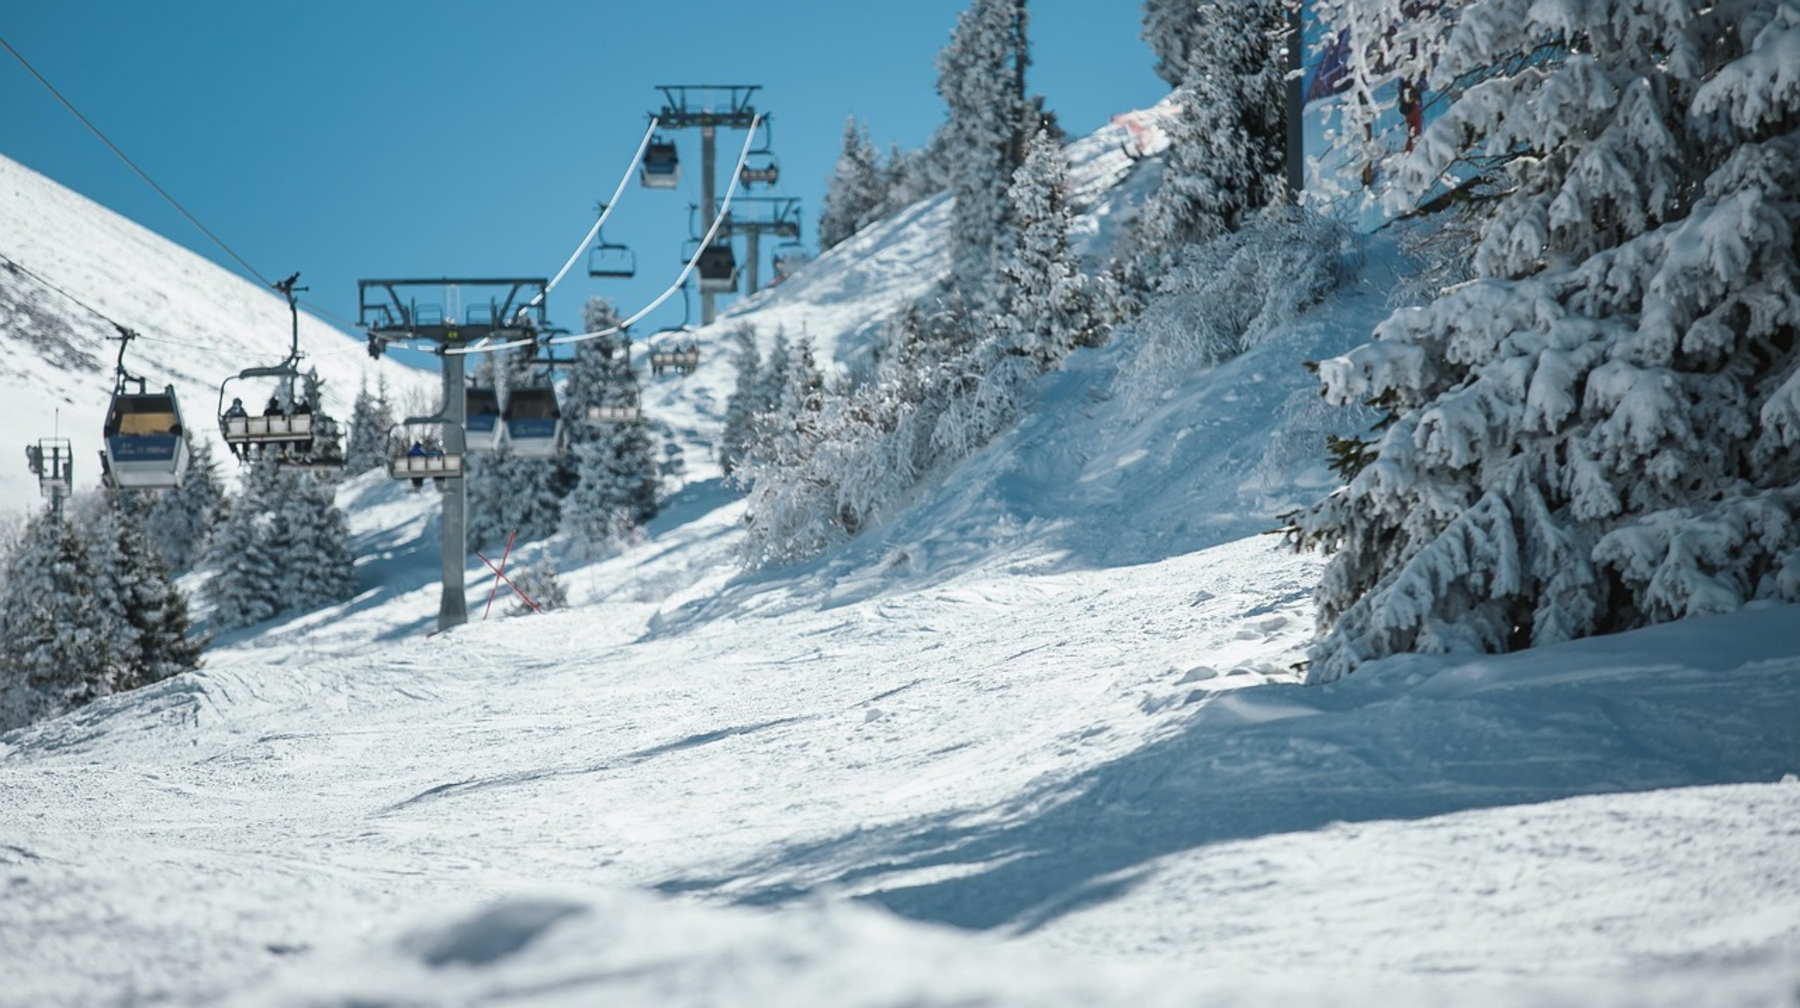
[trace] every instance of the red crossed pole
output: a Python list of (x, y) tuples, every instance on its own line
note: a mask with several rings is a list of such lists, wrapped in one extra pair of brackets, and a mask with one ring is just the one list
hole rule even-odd
[(484, 610), (483, 621), (487, 619), (500, 583), (504, 582), (535, 612), (541, 613), (542, 609), (505, 575), (505, 569), (516, 534), (515, 530), (509, 535), (500, 565), (496, 567), (493, 562), (477, 551), (475, 555), (495, 573), (495, 581), (491, 588), (487, 605)]

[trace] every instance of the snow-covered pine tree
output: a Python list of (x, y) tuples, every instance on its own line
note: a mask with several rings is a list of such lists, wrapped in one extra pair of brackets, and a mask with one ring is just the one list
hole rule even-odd
[(853, 116), (847, 118), (839, 158), (829, 179), (817, 224), (817, 235), (821, 250), (829, 249), (851, 236), (873, 219), (875, 214), (886, 203), (886, 186), (879, 154), (869, 138), (866, 126), (861, 126)]
[[(574, 354), (559, 395), (573, 440), (578, 442), (591, 436), (596, 429), (584, 423), (592, 408), (614, 405), (637, 404), (638, 386), (630, 361), (630, 343), (628, 334), (621, 332), (574, 343)], [(611, 300), (600, 297), (590, 297), (583, 305), (583, 332), (589, 334), (603, 333), (616, 327), (619, 318)]]
[(571, 463), (570, 455), (552, 459), (520, 458), (504, 451), (494, 455), (470, 455), (466, 461), (468, 485), (466, 539), (469, 549), (485, 551), (496, 548), (516, 533), (518, 541), (527, 542), (548, 538), (556, 532), (563, 517), (563, 497), (570, 492), (564, 484), (565, 466)]
[(771, 344), (769, 354), (759, 373), (761, 379), (758, 394), (759, 401), (765, 404), (759, 412), (765, 412), (775, 409), (779, 404), (788, 380), (789, 371), (792, 365), (792, 345), (785, 329), (778, 327)]
[[(559, 572), (553, 556), (546, 550), (539, 550), (533, 558), (522, 565), (518, 575), (512, 577), (518, 591), (524, 598), (515, 597), (507, 615), (518, 616), (566, 608), (568, 604), (567, 593), (558, 576)], [(526, 603), (525, 598), (529, 598), (532, 604)]]
[(1169, 146), (1163, 157), (1163, 178), (1136, 217), (1127, 243), (1125, 276), (1136, 286), (1147, 290), (1178, 256), (1183, 247), (1241, 227), (1253, 212), (1285, 199), (1286, 107), (1284, 84), (1285, 0), (1203, 0), (1187, 3), (1188, 23), (1179, 26), (1169, 5), (1147, 4), (1147, 20), (1156, 15), (1171, 55), (1185, 52), (1185, 74), (1175, 95), (1181, 114), (1168, 128)]
[(976, 0), (960, 16), (950, 42), (937, 58), (938, 91), (947, 105), (947, 118), (942, 131), (954, 202), (951, 236), (952, 283), (972, 302), (985, 305), (993, 271), (993, 256), (1009, 223), (1006, 193), (1013, 172), (1022, 162), (1026, 139), (1038, 129), (1030, 120), (1034, 107), (1026, 98), (1024, 81), (1028, 58), (1025, 0)]
[(830, 493), (812, 465), (816, 450), (828, 433), (820, 422), (825, 400), (823, 375), (816, 366), (811, 340), (804, 334), (780, 355), (787, 361), (781, 373), (782, 385), (775, 407), (756, 416), (756, 436), (744, 458), (740, 479), (750, 492), (746, 518), (748, 534), (741, 553), (747, 566), (784, 562), (819, 553), (837, 538), (830, 532), (831, 512)]
[(625, 536), (657, 514), (660, 483), (654, 441), (642, 418), (610, 424), (604, 436), (576, 446), (575, 455), (579, 479), (565, 506), (572, 529), (592, 542), (605, 543)]
[(347, 600), (356, 593), (356, 580), (347, 517), (336, 504), (331, 481), (309, 472), (277, 472), (272, 487), (277, 495), (267, 499), (275, 512), (263, 545), (269, 552), (280, 575), (276, 585), (280, 611), (308, 611)]
[(218, 630), (238, 629), (270, 619), (286, 607), (279, 590), (281, 573), (279, 561), (269, 546), (273, 520), (271, 503), (277, 500), (276, 471), (272, 457), (254, 462), (247, 471), (242, 494), (222, 502), (223, 520), (217, 523), (202, 563), (213, 569), (213, 576), (204, 583), (203, 592), (211, 607), (211, 625)]
[[(1336, 402), (1374, 402), (1392, 413), (1375, 441), (1343, 454), (1349, 485), (1296, 518), (1296, 538), (1333, 552), (1318, 598), (1321, 632), (1310, 676), (1328, 681), (1373, 658), (1402, 651), (1503, 651), (1732, 609), (1754, 598), (1800, 599), (1800, 264), (1800, 6), (1789, 0), (1647, 5), (1621, 0), (1572, 5), (1476, 0), (1449, 32), (1412, 23), (1406, 30), (1424, 40), (1445, 37), (1439, 74), (1483, 73), (1423, 135), (1399, 180), (1416, 199), (1471, 153), (1503, 157), (1511, 184), (1482, 235), (1474, 281), (1385, 321), (1371, 344), (1319, 366), (1326, 394)], [(1371, 39), (1397, 4), (1365, 0), (1353, 11)], [(1543, 52), (1548, 39), (1556, 58), (1508, 62), (1507, 53)], [(1409, 75), (1403, 48), (1378, 69)]]
[(204, 554), (207, 540), (216, 524), (217, 515), (225, 498), (224, 483), (212, 455), (209, 440), (194, 440), (191, 430), (184, 434), (189, 446), (190, 459), (181, 487), (155, 494), (145, 521), (145, 531), (151, 543), (173, 572), (184, 572), (196, 565)]
[(96, 594), (111, 629), (112, 692), (123, 692), (199, 667), (203, 641), (192, 636), (187, 601), (172, 580), (160, 554), (149, 541), (143, 526), (148, 505), (137, 492), (109, 492), (98, 498), (93, 514), (84, 516), (79, 528), (89, 544), (95, 570)]
[(736, 345), (732, 360), (737, 374), (734, 387), (727, 401), (725, 421), (717, 454), (724, 475), (729, 481), (753, 441), (756, 415), (771, 406), (762, 397), (762, 363), (754, 326), (744, 325), (734, 329), (729, 338)]
[(388, 432), (395, 426), (394, 412), (387, 396), (385, 376), (381, 379), (376, 391), (372, 393), (364, 374), (348, 420), (349, 432), (345, 447), (345, 475), (356, 475), (387, 466), (392, 453)]
[(0, 730), (7, 730), (90, 702), (112, 692), (111, 632), (97, 593), (96, 575), (86, 546), (68, 521), (46, 509), (29, 523), (17, 551), (9, 559), (7, 577), (9, 604), (0, 610), (0, 638), (6, 645), (0, 656)]
[(1076, 346), (1095, 347), (1104, 342), (1107, 329), (1093, 280), (1083, 274), (1068, 239), (1075, 218), (1066, 201), (1067, 167), (1062, 150), (1047, 131), (1041, 131), (1032, 139), (1025, 161), (1015, 173), (1008, 195), (1017, 227), (999, 261), (1003, 306), (1002, 326), (1014, 352), (1028, 354), (1044, 370), (1055, 366)]
[[(578, 420), (567, 463), (572, 483), (561, 502), (559, 520), (569, 529), (593, 543), (605, 544), (628, 535), (630, 531), (656, 514), (660, 484), (652, 436), (642, 415), (632, 419)], [(637, 406), (640, 388), (631, 362), (629, 337), (622, 332), (579, 343), (564, 395), (571, 402), (564, 415), (585, 419), (587, 406)], [(615, 326), (618, 319), (609, 302), (597, 298), (589, 300), (583, 318), (589, 332), (601, 332)]]
[(1196, 12), (1202, 0), (1143, 0), (1142, 37), (1157, 58), (1154, 71), (1173, 88), (1179, 88), (1187, 78), (1192, 61), (1189, 54), (1198, 46), (1194, 37), (1200, 29), (1201, 22)]

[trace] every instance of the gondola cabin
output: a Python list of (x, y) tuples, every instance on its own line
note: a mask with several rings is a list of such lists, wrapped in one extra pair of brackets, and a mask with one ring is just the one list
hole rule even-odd
[(640, 167), (640, 180), (643, 186), (648, 188), (675, 189), (679, 183), (679, 160), (675, 143), (658, 139), (648, 143)]
[(492, 387), (474, 386), (466, 390), (465, 397), (465, 418), (464, 423), (468, 451), (490, 453), (498, 451), (503, 442), (505, 432), (496, 390)]
[(699, 290), (703, 293), (728, 293), (737, 291), (738, 279), (738, 269), (733, 250), (728, 243), (713, 243), (702, 250), (697, 265), (699, 276)]
[(509, 394), (505, 414), (506, 437), (513, 454), (521, 458), (551, 458), (559, 454), (562, 447), (563, 433), (561, 417), (554, 390), (548, 387), (514, 389)]
[(108, 484), (119, 489), (173, 489), (181, 485), (189, 457), (177, 400), (172, 385), (160, 393), (115, 393), (104, 426), (103, 471)]

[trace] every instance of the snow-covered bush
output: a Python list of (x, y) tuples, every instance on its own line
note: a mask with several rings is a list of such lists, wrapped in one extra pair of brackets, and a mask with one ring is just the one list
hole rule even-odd
[(862, 531), (907, 495), (922, 479), (963, 461), (1016, 422), (1042, 373), (1060, 364), (1074, 347), (1097, 345), (1109, 330), (1095, 281), (1081, 274), (1068, 240), (1073, 218), (1065, 203), (1065, 163), (1055, 138), (1046, 130), (1034, 139), (1008, 190), (1009, 216), (1018, 221), (996, 258), (998, 287), (990, 293), (1005, 310), (970, 318), (954, 298), (940, 311), (908, 310), (885, 333), (885, 363), (876, 381), (821, 389), (802, 340), (777, 409), (761, 415), (757, 440), (734, 477), (750, 488), (743, 559), (749, 567), (791, 562), (814, 556)]
[[(1416, 198), (1475, 153), (1504, 156), (1511, 185), (1483, 232), (1472, 281), (1423, 308), (1401, 310), (1377, 329), (1376, 341), (1319, 368), (1327, 396), (1340, 403), (1377, 403), (1391, 420), (1354, 458), (1349, 485), (1298, 518), (1296, 538), (1334, 552), (1319, 594), (1321, 636), (1311, 677), (1328, 681), (1371, 658), (1402, 651), (1507, 650), (1735, 608), (1756, 597), (1800, 598), (1800, 255), (1800, 5), (1790, 0), (1729, 0), (1711, 5), (1486, 1), (1467, 4), (1442, 49), (1440, 73), (1461, 78), (1552, 41), (1557, 58), (1522, 61), (1468, 88), (1422, 138), (1399, 178)], [(1441, 33), (1412, 25), (1423, 41)]]
[(1141, 314), (1120, 329), (1119, 341), (1131, 347), (1115, 378), (1115, 393), (1139, 407), (1156, 402), (1162, 394), (1202, 370), (1253, 348), (1291, 325), (1300, 312), (1343, 282), (1353, 264), (1355, 240), (1343, 227), (1317, 215), (1289, 208), (1274, 208), (1258, 216), (1242, 229), (1188, 247), (1159, 282)]

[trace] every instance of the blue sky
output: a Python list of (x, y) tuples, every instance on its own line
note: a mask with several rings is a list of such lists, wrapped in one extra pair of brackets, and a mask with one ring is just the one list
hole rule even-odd
[[(771, 113), (784, 179), (774, 193), (802, 199), (808, 241), (848, 114), (867, 121), (877, 145), (920, 146), (943, 117), (933, 62), (968, 0), (919, 0), (881, 4), (820, 0), (654, 3), (536, 0), (513, 3), (190, 0), (174, 4), (13, 0), (0, 18), (0, 33), (154, 179), (271, 280), (299, 270), (316, 309), (353, 322), (360, 277), (551, 276), (593, 221), (593, 205), (610, 193), (660, 99), (658, 84), (757, 84), (756, 107)], [(1044, 94), (1072, 134), (1088, 133), (1122, 110), (1150, 105), (1167, 92), (1140, 37), (1141, 6), (1128, 0), (1033, 0), (1031, 89)], [(6, 54), (0, 51), (0, 152), (219, 262), (230, 261), (124, 166)], [(589, 294), (611, 295), (626, 312), (644, 305), (674, 277), (698, 190), (691, 173), (677, 192), (629, 188), (607, 227), (606, 238), (633, 246), (639, 263), (633, 282), (589, 280), (584, 264), (550, 296), (551, 322), (573, 327)], [(679, 296), (646, 321), (643, 330), (682, 322)], [(698, 164), (698, 136), (677, 134), (687, 166)], [(734, 156), (742, 135), (724, 133), (720, 161)]]

